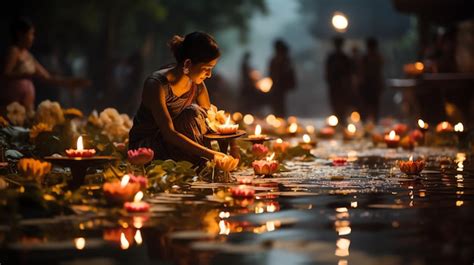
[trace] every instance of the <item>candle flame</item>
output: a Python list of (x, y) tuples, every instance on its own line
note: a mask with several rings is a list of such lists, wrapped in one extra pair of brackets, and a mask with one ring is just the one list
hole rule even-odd
[(76, 147), (78, 151), (82, 151), (84, 149), (83, 144), (83, 140), (82, 136), (79, 136), (77, 140), (77, 147)]
[(127, 174), (125, 174), (122, 178), (121, 182), (121, 186), (122, 188), (126, 186), (129, 182), (130, 180), (130, 176)]
[(412, 154), (409, 158), (409, 161), (412, 162), (413, 160), (413, 156)]
[(225, 125), (230, 125), (230, 117), (231, 119), (230, 115), (229, 115), (226, 120)]
[(350, 117), (352, 121), (356, 123), (360, 121), (360, 115), (357, 111), (353, 111), (355, 112), (352, 112)]
[(143, 241), (140, 230), (138, 229), (135, 234), (134, 238), (136, 243), (138, 244), (136, 245), (141, 245)]
[(137, 192), (134, 198), (134, 202), (138, 202), (142, 200), (143, 196), (144, 196), (142, 191), (138, 191), (140, 192)]
[(273, 152), (270, 156), (265, 159), (268, 161), (274, 160), (273, 159), (275, 155), (275, 152)]
[(395, 131), (393, 130), (391, 130), (389, 134), (389, 138), (390, 140), (394, 140), (396, 135)]
[(422, 71), (424, 68), (424, 64), (421, 62), (416, 62), (415, 64), (415, 68), (420, 71)]
[(350, 123), (347, 127), (348, 132), (352, 133), (353, 135), (356, 131), (356, 127), (355, 125), (351, 123), (351, 125)]
[(310, 136), (308, 134), (304, 134), (303, 137), (304, 144), (305, 143), (309, 143), (311, 140)]
[(276, 143), (280, 144), (284, 142), (283, 141), (281, 138), (278, 138), (276, 141)]
[(328, 117), (327, 120), (326, 119), (328, 125), (333, 126), (331, 127), (337, 126), (338, 122), (338, 118), (334, 115), (332, 115)]
[(462, 123), (461, 122), (457, 123), (454, 127), (454, 130), (457, 132), (462, 132), (464, 131), (464, 127)]
[(258, 124), (257, 123), (255, 130), (255, 134), (256, 136), (260, 136), (261, 134), (261, 130), (262, 132), (261, 126)]
[(124, 233), (122, 231), (120, 238), (121, 247), (123, 250), (128, 249), (130, 245), (127, 239), (126, 238)]
[(421, 119), (419, 119), (418, 122), (419, 127), (421, 128), (425, 128), (425, 122)]
[(85, 238), (81, 237), (77, 238), (75, 238), (74, 241), (76, 249), (81, 250), (85, 248), (86, 242)]
[(335, 12), (332, 18), (332, 24), (335, 29), (339, 32), (343, 32), (347, 29), (348, 25), (348, 20), (346, 16), (343, 13), (339, 12)]
[(298, 129), (298, 125), (295, 123), (291, 123), (289, 128), (289, 132), (292, 133), (296, 133), (297, 129)]
[(447, 129), (448, 127), (448, 122), (444, 121), (444, 123), (443, 121), (441, 125), (442, 129)]

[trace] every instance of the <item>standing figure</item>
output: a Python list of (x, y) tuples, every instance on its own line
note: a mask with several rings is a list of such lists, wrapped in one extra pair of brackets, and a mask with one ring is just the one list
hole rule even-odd
[(334, 51), (330, 53), (326, 60), (325, 70), (326, 80), (328, 84), (330, 104), (335, 115), (341, 120), (345, 120), (345, 118), (348, 114), (348, 107), (350, 100), (349, 94), (351, 91), (351, 59), (343, 52), (344, 39), (340, 37), (336, 37), (333, 39)]
[(364, 102), (363, 107), (363, 115), (364, 119), (377, 122), (379, 118), (379, 104), (382, 91), (384, 86), (383, 74), (383, 58), (378, 49), (378, 41), (374, 38), (368, 38), (366, 41), (366, 47), (367, 51), (362, 60), (362, 73), (361, 94)]
[(270, 78), (272, 79), (273, 83), (272, 87), (270, 91), (271, 105), (275, 115), (281, 117), (286, 117), (287, 113), (286, 101), (287, 93), (292, 90), (296, 88), (296, 78), (292, 62), (289, 56), (289, 48), (287, 44), (282, 40), (279, 39), (274, 42), (274, 49), (275, 53), (270, 62), (269, 70)]
[(35, 99), (35, 87), (32, 79), (37, 79), (46, 83), (57, 86), (72, 87), (82, 87), (90, 85), (90, 81), (84, 79), (72, 78), (67, 78), (51, 75), (34, 57), (29, 51), (33, 44), (35, 36), (35, 29), (33, 23), (28, 19), (23, 17), (14, 21), (10, 28), (12, 42), (8, 50), (0, 81), (0, 111), (4, 111), (7, 105), (16, 101), (26, 108), (27, 113), (32, 113), (34, 109)]

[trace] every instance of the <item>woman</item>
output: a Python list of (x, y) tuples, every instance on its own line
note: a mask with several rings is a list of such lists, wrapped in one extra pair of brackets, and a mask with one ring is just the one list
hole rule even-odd
[(12, 44), (8, 49), (6, 59), (2, 73), (0, 100), (1, 111), (4, 111), (5, 107), (12, 102), (17, 101), (26, 108), (28, 114), (34, 110), (35, 98), (35, 87), (32, 81), (33, 78), (55, 85), (61, 86), (72, 87), (88, 86), (91, 83), (87, 80), (72, 78), (63, 78), (51, 75), (33, 56), (29, 51), (33, 44), (35, 36), (35, 29), (31, 21), (26, 18), (20, 18), (13, 22), (10, 29)]
[(141, 147), (147, 147), (153, 149), (155, 154), (155, 159), (172, 159), (177, 161), (186, 160), (195, 163), (202, 162), (202, 158), (211, 159), (223, 157), (224, 154), (213, 150), (205, 146), (203, 135), (207, 132), (207, 126), (205, 122), (206, 112), (210, 107), (210, 102), (208, 92), (203, 80), (211, 77), (212, 70), (217, 63), (220, 53), (217, 43), (210, 35), (200, 32), (193, 32), (184, 37), (174, 36), (169, 43), (172, 52), (176, 60), (176, 64), (153, 73), (146, 79), (142, 94), (142, 101), (133, 122), (133, 126), (129, 134), (129, 149), (135, 149)]

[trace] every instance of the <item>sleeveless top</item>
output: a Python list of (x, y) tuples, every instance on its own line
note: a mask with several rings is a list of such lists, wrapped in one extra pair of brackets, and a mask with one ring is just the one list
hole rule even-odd
[[(178, 97), (173, 92), (170, 84), (165, 75), (162, 74), (157, 71), (147, 77), (146, 82), (149, 79), (157, 80), (160, 85), (164, 87), (166, 94), (166, 103), (167, 109), (173, 121), (187, 106), (195, 103), (197, 97), (201, 91), (203, 86), (193, 83), (190, 90)], [(141, 102), (133, 121), (133, 126), (129, 134), (129, 141), (132, 143), (144, 138), (156, 136), (159, 132), (159, 127), (154, 118), (151, 110)], [(158, 97), (157, 100), (157, 106), (158, 104)]]

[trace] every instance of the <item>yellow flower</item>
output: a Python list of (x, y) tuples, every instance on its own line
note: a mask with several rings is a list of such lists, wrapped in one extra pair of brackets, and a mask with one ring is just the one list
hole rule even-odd
[(235, 158), (232, 157), (232, 156), (224, 155), (226, 156), (216, 158), (215, 160), (216, 164), (217, 167), (224, 171), (229, 172), (235, 169), (237, 166), (239, 162), (239, 159)]
[(27, 178), (32, 179), (38, 182), (38, 183), (42, 183), (43, 181), (44, 176), (50, 172), (51, 170), (51, 163), (47, 162), (42, 162), (38, 160), (30, 158), (24, 158), (19, 160), (18, 165), (18, 169), (21, 175), (22, 175)]
[(83, 114), (79, 109), (75, 108), (67, 108), (69, 109), (64, 109), (63, 112), (64, 115), (71, 118), (82, 118), (83, 116)]
[(6, 127), (9, 125), (8, 121), (2, 116), (0, 116), (0, 126), (1, 128)]
[(31, 128), (30, 133), (30, 137), (31, 139), (35, 139), (41, 132), (51, 132), (52, 130), (52, 126), (48, 124), (44, 123), (38, 123)]

